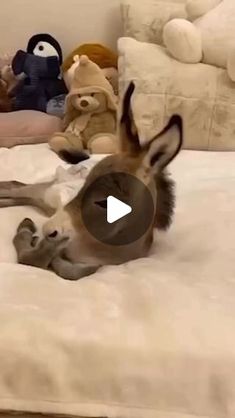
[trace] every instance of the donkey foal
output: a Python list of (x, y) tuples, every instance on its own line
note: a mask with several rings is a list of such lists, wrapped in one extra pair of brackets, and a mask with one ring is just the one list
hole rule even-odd
[[(32, 205), (44, 210), (48, 215), (54, 214), (43, 227), (44, 238), (40, 241), (35, 236), (36, 230), (35, 226), (31, 220), (25, 219), (19, 226), (14, 241), (19, 263), (32, 265), (46, 269), (50, 268), (65, 279), (75, 280), (93, 273), (101, 266), (111, 264), (120, 264), (138, 258), (147, 256), (153, 240), (153, 229), (165, 230), (170, 226), (174, 210), (174, 183), (168, 176), (165, 170), (167, 166), (178, 154), (182, 145), (182, 119), (176, 115), (172, 117), (166, 127), (146, 145), (141, 147), (131, 108), (131, 99), (135, 86), (131, 82), (124, 97), (122, 115), (120, 123), (120, 149), (119, 153), (106, 157), (91, 170), (83, 186), (74, 199), (64, 207), (56, 211), (46, 203), (46, 194), (48, 189), (54, 183), (45, 183), (33, 185), (27, 185), (16, 182), (0, 182), (0, 207), (16, 205)], [(104, 240), (98, 241), (89, 232), (84, 224), (81, 212), (82, 202), (87, 189), (90, 185), (101, 177), (105, 176), (99, 187), (94, 190), (89, 198), (87, 210), (90, 219), (99, 226), (104, 218), (104, 212), (106, 208), (104, 203), (109, 195), (115, 196), (124, 201), (130, 196), (135, 203), (137, 217), (124, 217), (114, 224), (112, 230), (104, 228), (102, 230)], [(154, 204), (154, 215), (149, 228), (142, 237), (135, 241), (122, 246), (105, 244), (123, 231), (132, 222), (136, 223), (130, 226), (134, 230), (142, 220), (144, 215), (140, 205), (144, 198), (139, 191), (132, 188), (121, 180), (117, 182), (112, 173), (124, 173), (135, 177), (147, 187), (151, 194)]]

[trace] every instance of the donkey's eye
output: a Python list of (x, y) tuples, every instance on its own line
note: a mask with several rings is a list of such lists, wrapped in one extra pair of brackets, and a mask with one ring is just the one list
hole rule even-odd
[(103, 199), (105, 200), (97, 201), (95, 203), (96, 205), (104, 209), (107, 209), (107, 199)]

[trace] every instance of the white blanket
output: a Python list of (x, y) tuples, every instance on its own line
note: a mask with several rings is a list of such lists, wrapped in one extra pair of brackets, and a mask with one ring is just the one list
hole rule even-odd
[[(209, 153), (184, 151), (172, 165), (171, 170), (177, 183), (177, 206), (174, 224), (168, 233), (157, 237), (149, 258), (139, 260), (120, 266), (104, 268), (92, 276), (77, 282), (67, 282), (48, 272), (14, 264), (15, 256), (11, 241), (17, 225), (25, 216), (30, 216), (37, 222), (44, 220), (31, 208), (9, 208), (0, 210), (0, 324), (0, 410), (11, 410), (85, 416), (103, 416), (123, 418), (234, 418), (235, 414), (235, 238), (235, 153)], [(64, 165), (44, 144), (0, 151), (0, 180), (15, 179), (29, 181), (38, 181), (52, 176), (57, 165)]]

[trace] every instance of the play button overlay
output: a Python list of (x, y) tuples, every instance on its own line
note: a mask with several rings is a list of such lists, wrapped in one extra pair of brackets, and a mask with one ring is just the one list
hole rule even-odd
[(154, 203), (149, 189), (138, 179), (134, 176), (123, 172), (111, 172), (97, 178), (93, 181), (87, 182), (81, 192), (81, 211), (83, 223), (88, 232), (97, 240), (105, 244), (116, 246), (128, 245), (144, 237), (149, 238), (146, 234), (154, 221)]
[(128, 205), (113, 196), (109, 196), (107, 199), (107, 222), (111, 224), (122, 218), (132, 212), (132, 208)]

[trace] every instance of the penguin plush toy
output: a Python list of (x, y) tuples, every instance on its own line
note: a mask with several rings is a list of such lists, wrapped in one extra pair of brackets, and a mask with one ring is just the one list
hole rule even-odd
[(48, 102), (55, 97), (67, 93), (67, 90), (64, 82), (60, 76), (61, 72), (60, 67), (62, 63), (62, 51), (58, 41), (48, 34), (36, 34), (28, 41), (27, 51), (19, 50), (13, 59), (12, 64), (12, 68), (15, 75), (24, 74), (23, 80), (17, 87), (13, 104), (15, 110), (36, 110), (46, 112)]

